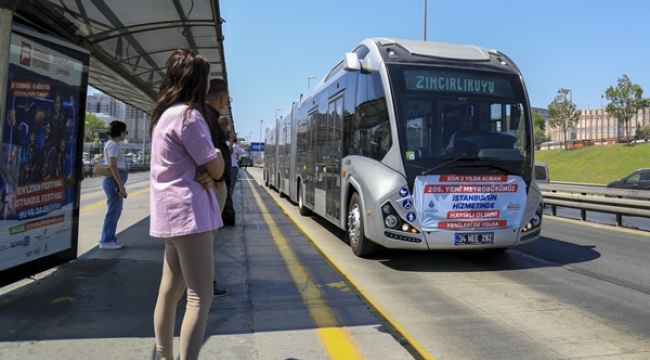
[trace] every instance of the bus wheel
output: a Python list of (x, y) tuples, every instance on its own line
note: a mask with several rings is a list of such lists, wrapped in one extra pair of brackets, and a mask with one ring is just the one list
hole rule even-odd
[(358, 193), (354, 193), (351, 198), (348, 211), (346, 239), (355, 255), (359, 257), (366, 257), (376, 251), (377, 245), (369, 240), (365, 237), (363, 209)]
[(304, 195), (300, 185), (299, 185), (297, 190), (298, 192), (298, 203), (299, 211), (300, 215), (304, 216), (308, 216), (311, 215), (311, 210), (304, 206)]

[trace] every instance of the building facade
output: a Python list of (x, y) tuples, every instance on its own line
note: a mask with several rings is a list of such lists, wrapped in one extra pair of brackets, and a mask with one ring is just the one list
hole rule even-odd
[(149, 115), (145, 112), (105, 94), (98, 92), (87, 96), (87, 100), (86, 109), (87, 113), (92, 113), (96, 115), (107, 124), (114, 120), (119, 120), (125, 122), (129, 133), (124, 142), (130, 142), (141, 143), (150, 141), (149, 128), (150, 120)]
[(150, 141), (149, 127), (150, 121), (150, 116), (143, 111), (136, 108), (130, 105), (125, 105), (125, 115), (124, 122), (126, 123), (129, 130), (129, 134), (127, 135), (127, 139), (131, 142), (146, 142)]
[[(572, 129), (568, 130), (565, 138), (561, 130), (551, 127), (547, 124), (545, 132), (550, 141), (555, 142), (573, 141), (580, 142), (589, 142), (595, 145), (608, 144), (616, 143), (627, 138), (634, 139), (637, 129), (650, 126), (650, 108), (643, 108), (634, 116), (629, 121), (629, 137), (625, 132), (624, 124), (618, 122), (616, 118), (607, 113), (603, 107), (599, 109), (592, 109), (582, 110), (578, 122)], [(538, 108), (533, 108), (534, 111)]]
[(91, 113), (97, 114), (99, 113), (108, 115), (116, 119), (124, 119), (125, 104), (120, 101), (105, 94), (98, 92), (87, 96), (86, 112)]

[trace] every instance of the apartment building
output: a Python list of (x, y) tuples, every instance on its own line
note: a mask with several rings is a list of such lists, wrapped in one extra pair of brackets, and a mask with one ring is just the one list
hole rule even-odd
[[(578, 122), (575, 127), (567, 131), (567, 141), (583, 142), (588, 141), (595, 145), (605, 144), (605, 145), (617, 143), (618, 141), (626, 138), (625, 129), (623, 124), (618, 122), (616, 118), (607, 113), (604, 108), (591, 109), (581, 110), (581, 114)], [(637, 128), (650, 126), (650, 108), (645, 108), (640, 110), (636, 116), (632, 117), (629, 122), (629, 137), (634, 138)], [(562, 142), (565, 140), (561, 130), (553, 128), (547, 124), (545, 132), (552, 142)], [(533, 108), (534, 111), (540, 108)], [(544, 118), (548, 121), (550, 119)]]

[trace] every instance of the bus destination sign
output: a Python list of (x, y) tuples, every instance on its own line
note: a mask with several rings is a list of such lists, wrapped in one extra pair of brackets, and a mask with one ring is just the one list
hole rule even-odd
[(452, 72), (436, 70), (405, 70), (404, 72), (406, 87), (409, 90), (424, 91), (438, 91), (497, 96), (512, 97), (513, 93), (510, 85), (506, 78), (498, 76), (460, 72)]

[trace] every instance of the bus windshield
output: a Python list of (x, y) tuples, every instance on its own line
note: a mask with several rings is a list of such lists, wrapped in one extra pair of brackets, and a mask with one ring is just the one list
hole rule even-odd
[[(523, 162), (531, 160), (531, 135), (530, 121), (527, 117), (527, 103), (523, 85), (518, 75), (413, 65), (388, 65), (392, 87), (402, 157), (409, 179), (421, 172), (434, 173), (450, 172), (446, 165), (469, 167), (467, 161), (473, 161), (499, 168), (509, 173), (520, 175)], [(468, 171), (478, 173), (486, 169), (476, 169)], [(449, 161), (451, 158), (465, 161)]]

